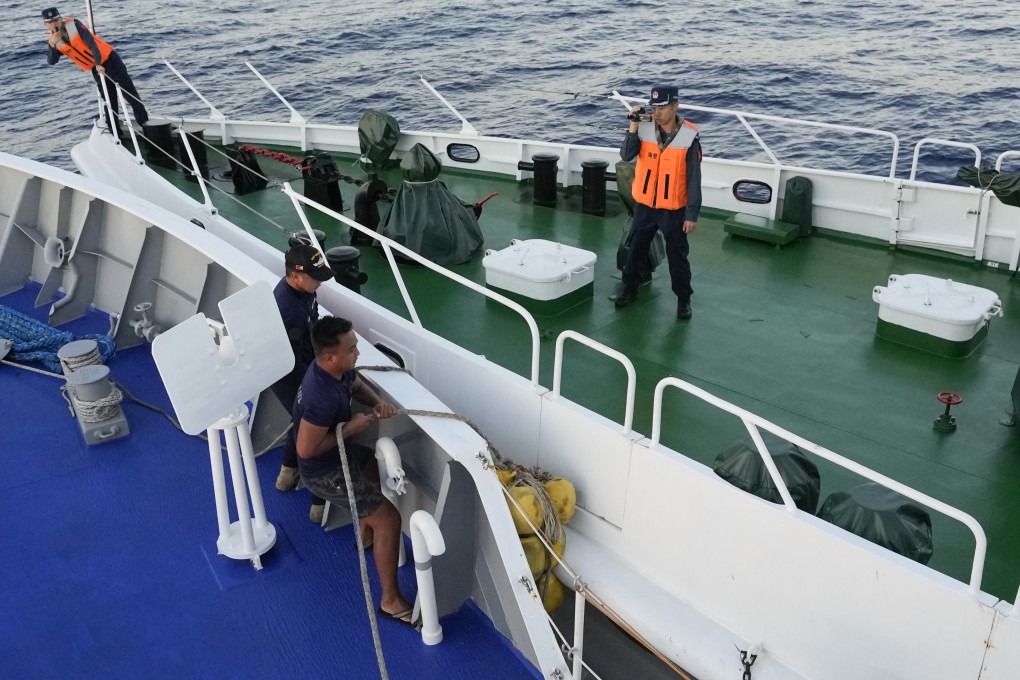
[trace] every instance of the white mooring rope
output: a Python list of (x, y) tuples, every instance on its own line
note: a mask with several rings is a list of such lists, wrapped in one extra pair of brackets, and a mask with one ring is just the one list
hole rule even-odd
[(342, 428), (345, 423), (339, 423), (336, 427), (336, 438), (339, 449), (353, 524), (357, 543), (361, 576), (366, 605), (368, 613), (381, 680), (388, 680), (388, 675), (383, 654), (375, 610), (373, 606), (363, 543), (350, 470), (342, 434)]

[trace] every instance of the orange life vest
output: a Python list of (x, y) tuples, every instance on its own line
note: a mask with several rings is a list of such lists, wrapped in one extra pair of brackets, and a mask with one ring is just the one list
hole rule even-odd
[[(96, 65), (92, 53), (79, 33), (73, 18), (64, 19), (64, 28), (68, 35), (69, 41), (58, 43), (57, 49), (84, 70), (91, 71)], [(100, 64), (106, 61), (113, 50), (111, 46), (93, 34), (93, 38), (100, 52)]]
[(680, 128), (665, 149), (660, 149), (657, 137), (656, 123), (652, 122), (642, 122), (638, 127), (640, 145), (632, 188), (633, 198), (638, 202), (651, 207), (670, 210), (676, 210), (686, 206), (688, 201), (687, 190), (686, 158), (688, 150), (698, 135), (698, 128), (688, 121), (683, 119)]

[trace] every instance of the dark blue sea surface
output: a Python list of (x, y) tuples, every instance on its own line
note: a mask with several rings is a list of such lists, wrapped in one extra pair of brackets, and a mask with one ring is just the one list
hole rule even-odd
[[(286, 122), (291, 115), (243, 63), (249, 59), (309, 121), (353, 124), (365, 108), (387, 109), (405, 129), (460, 130), (460, 122), (417, 81), (423, 75), (483, 134), (617, 147), (624, 124), (624, 106), (604, 96), (613, 90), (632, 96), (647, 96), (651, 83), (677, 83), (683, 103), (889, 131), (901, 139), (897, 176), (908, 175), (915, 143), (927, 137), (975, 144), (987, 166), (1003, 151), (1020, 148), (1014, 113), (1020, 96), (1020, 33), (1011, 4), (995, 0), (886, 2), (866, 0), (849, 5), (835, 0), (744, 0), (738, 3), (590, 0), (586, 2), (454, 0), (444, 3), (409, 0), (351, 4), (320, 0), (298, 2), (96, 1), (96, 31), (120, 52), (152, 114), (193, 117), (209, 111), (161, 62), (165, 57), (227, 116)], [(93, 79), (66, 60), (47, 67), (45, 33), (39, 11), (48, 3), (8, 2), (3, 5), (9, 37), (3, 81), (2, 150), (71, 168), (70, 147), (83, 137), (96, 111)], [(753, 122), (764, 140), (782, 162), (888, 175), (893, 144), (884, 137)], [(700, 126), (707, 156), (767, 160), (760, 147), (734, 117), (688, 110), (687, 116)], [(975, 162), (972, 150), (936, 146), (921, 153), (919, 178), (949, 181), (958, 166)], [(65, 16), (84, 16), (84, 3), (59, 6)], [(1020, 159), (1013, 158), (1004, 169), (1020, 170)]]

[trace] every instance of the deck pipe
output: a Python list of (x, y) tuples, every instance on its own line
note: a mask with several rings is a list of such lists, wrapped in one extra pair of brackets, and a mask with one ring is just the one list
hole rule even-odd
[(438, 620), (438, 612), (432, 570), (432, 557), (442, 555), (446, 548), (443, 536), (433, 516), (424, 510), (418, 510), (410, 517), (410, 532), (417, 579), (422, 639), (426, 645), (435, 645), (441, 642), (443, 638), (442, 628)]
[[(406, 481), (398, 448), (393, 440), (388, 437), (382, 436), (377, 439), (375, 455), (379, 469), (379, 476), (381, 489), (383, 496), (397, 508), (397, 496), (406, 493)], [(406, 555), (403, 540), (399, 541), (398, 567), (406, 564)]]

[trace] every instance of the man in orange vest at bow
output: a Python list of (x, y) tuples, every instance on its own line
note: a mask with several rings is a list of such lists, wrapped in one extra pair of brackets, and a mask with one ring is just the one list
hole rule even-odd
[(623, 161), (628, 162), (637, 158), (632, 194), (635, 201), (629, 251), (623, 274), (623, 291), (616, 297), (615, 306), (621, 309), (636, 301), (641, 280), (648, 278), (647, 265), (649, 248), (657, 230), (663, 230), (672, 288), (678, 300), (677, 315), (679, 319), (691, 319), (691, 272), (688, 260), (689, 247), (688, 235), (695, 231), (701, 206), (701, 146), (697, 127), (678, 116), (678, 87), (654, 86), (649, 100), (653, 111), (650, 120), (641, 118), (642, 109), (634, 106), (629, 116), (630, 126), (620, 152)]
[[(148, 114), (122, 60), (110, 45), (91, 33), (85, 25), (73, 18), (63, 19), (56, 8), (49, 8), (42, 11), (42, 18), (49, 31), (49, 51), (47, 59), (49, 65), (56, 64), (62, 54), (84, 70), (92, 72), (101, 96), (103, 92), (101, 77), (108, 78), (107, 87), (113, 112), (118, 112), (118, 99), (115, 84), (128, 94), (128, 101), (139, 124), (147, 123)], [(107, 114), (107, 124), (112, 133), (114, 128)]]

